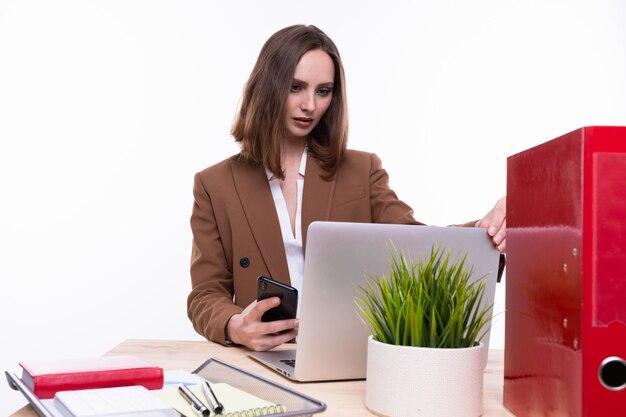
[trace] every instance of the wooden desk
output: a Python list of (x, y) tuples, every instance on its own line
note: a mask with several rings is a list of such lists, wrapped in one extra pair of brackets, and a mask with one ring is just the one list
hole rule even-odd
[[(364, 404), (365, 381), (349, 381), (314, 383), (295, 383), (281, 376), (246, 356), (246, 351), (240, 348), (232, 347), (228, 348), (214, 343), (197, 341), (128, 340), (109, 351), (105, 355), (132, 355), (140, 357), (166, 369), (183, 369), (191, 371), (197, 368), (209, 357), (214, 357), (292, 388), (327, 403), (327, 410), (320, 415), (350, 417), (362, 416), (371, 417), (375, 415), (367, 411)], [(489, 355), (489, 359), (484, 378), (484, 406), (483, 417), (508, 417), (513, 416), (502, 407), (503, 379), (503, 350), (492, 350)], [(15, 412), (12, 417), (36, 417), (35, 413), (29, 405)]]

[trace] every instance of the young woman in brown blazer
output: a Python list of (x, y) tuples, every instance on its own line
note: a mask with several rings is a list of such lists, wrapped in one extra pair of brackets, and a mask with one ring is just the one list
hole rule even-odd
[[(314, 26), (295, 25), (281, 30), (270, 37), (263, 47), (245, 88), (240, 108), (231, 132), (241, 147), (241, 152), (196, 174), (194, 181), (194, 202), (191, 219), (193, 238), (191, 264), (192, 289), (188, 299), (188, 314), (197, 332), (210, 340), (225, 344), (239, 344), (254, 350), (267, 350), (293, 339), (297, 335), (298, 319), (261, 322), (262, 314), (280, 302), (276, 297), (256, 302), (256, 280), (259, 275), (266, 275), (297, 288), (301, 285), (307, 227), (315, 220), (378, 223), (423, 224), (413, 219), (413, 210), (398, 198), (388, 184), (388, 176), (379, 158), (374, 154), (346, 149), (348, 126), (344, 72), (338, 50), (330, 38)], [(503, 197), (483, 219), (465, 225), (484, 227), (502, 253), (505, 248), (505, 200)]]

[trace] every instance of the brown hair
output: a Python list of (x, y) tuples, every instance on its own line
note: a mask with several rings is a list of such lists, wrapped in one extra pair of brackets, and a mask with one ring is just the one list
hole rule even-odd
[(286, 135), (283, 114), (287, 97), (298, 62), (306, 52), (318, 49), (327, 53), (333, 61), (335, 73), (334, 77), (333, 96), (329, 107), (323, 117), (309, 135), (307, 142), (311, 155), (319, 161), (322, 167), (327, 173), (326, 179), (332, 177), (337, 169), (347, 145), (348, 129), (348, 121), (344, 70), (338, 50), (333, 42), (324, 32), (312, 25), (293, 25), (280, 30), (270, 37), (263, 46), (245, 88), (239, 110), (231, 130), (232, 135), (241, 146), (241, 154), (246, 160), (265, 165), (277, 178), (284, 178), (280, 159), (281, 145), (280, 140)]

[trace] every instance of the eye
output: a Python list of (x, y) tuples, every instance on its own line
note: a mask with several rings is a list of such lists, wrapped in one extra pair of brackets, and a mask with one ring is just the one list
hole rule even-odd
[(331, 94), (332, 94), (332, 88), (322, 88), (318, 90), (318, 94), (323, 97), (327, 96)]
[(299, 84), (294, 84), (296, 83), (292, 84), (291, 83), (290, 92), (299, 92), (303, 89), (302, 88)]

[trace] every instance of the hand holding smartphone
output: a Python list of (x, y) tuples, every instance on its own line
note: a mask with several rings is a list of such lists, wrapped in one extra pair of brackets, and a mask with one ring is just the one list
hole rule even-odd
[(281, 302), (278, 306), (266, 311), (263, 315), (261, 320), (264, 322), (279, 320), (292, 319), (296, 317), (298, 298), (298, 294), (296, 289), (265, 276), (259, 276), (257, 279), (257, 301), (273, 297), (279, 297)]

